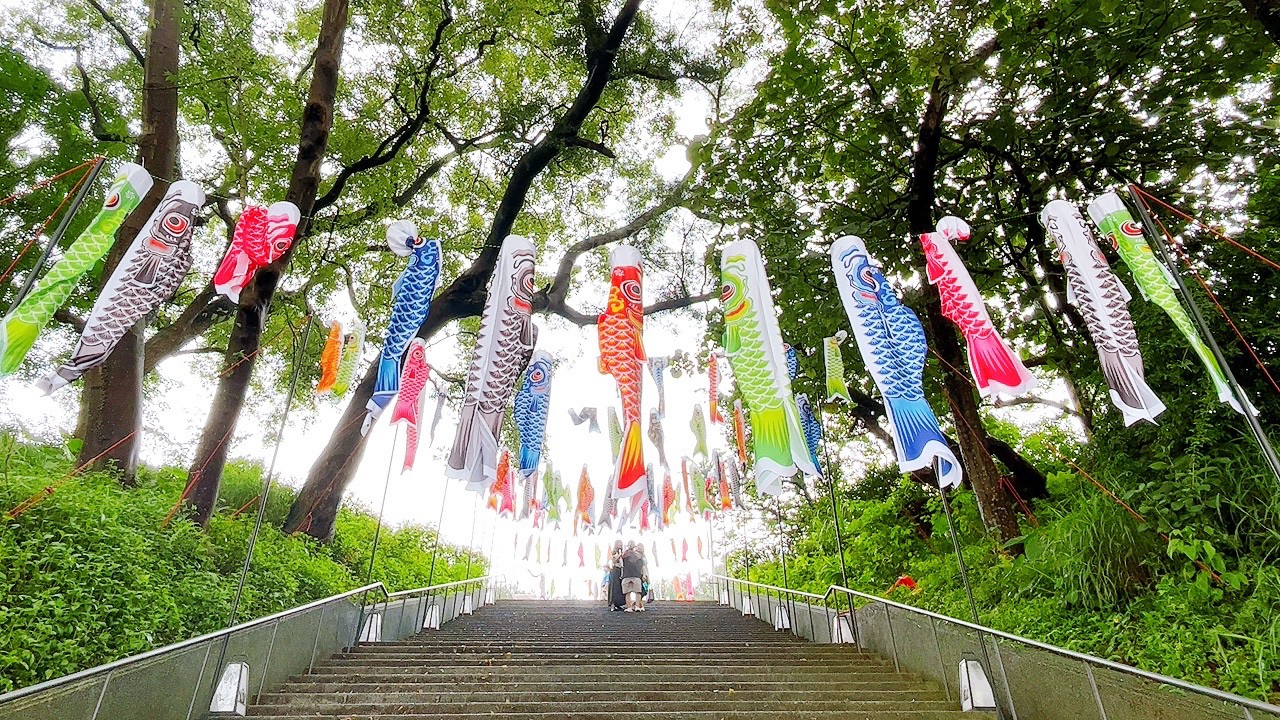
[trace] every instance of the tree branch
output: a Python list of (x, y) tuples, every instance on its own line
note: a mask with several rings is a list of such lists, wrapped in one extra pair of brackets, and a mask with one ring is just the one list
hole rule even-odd
[(607, 158), (612, 159), (616, 159), (616, 153), (602, 143), (584, 138), (580, 136), (575, 136), (566, 143), (570, 146), (580, 147), (594, 151)]
[(116, 32), (123, 43), (133, 56), (140, 67), (145, 67), (145, 56), (120, 22), (97, 0), (88, 0), (89, 3), (99, 14)]
[(68, 325), (78, 332), (83, 333), (86, 323), (85, 319), (72, 313), (67, 307), (60, 307), (54, 312), (53, 319), (61, 323)]
[[(456, 20), (447, 1), (442, 3), (442, 18), (436, 26), (428, 52), (430, 59), (422, 72), (423, 80), (417, 96), (414, 113), (402, 124), (382, 141), (373, 152), (342, 168), (328, 191), (316, 200), (313, 212), (321, 210), (337, 202), (350, 178), (359, 173), (385, 165), (395, 159), (406, 145), (419, 133), (432, 114), (430, 95), (433, 85), (433, 77), (442, 59), (441, 47), (445, 31)], [(482, 43), (480, 53), (488, 46)]]

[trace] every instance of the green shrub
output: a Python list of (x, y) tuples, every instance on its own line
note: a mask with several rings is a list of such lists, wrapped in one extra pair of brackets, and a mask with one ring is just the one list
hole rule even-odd
[[(166, 527), (163, 523), (185, 486), (185, 473), (175, 469), (141, 470), (136, 488), (125, 489), (109, 474), (89, 474), (66, 479), (74, 458), (67, 448), (29, 446), (0, 435), (0, 513), (14, 507), (43, 488), (54, 487), (54, 492), (13, 520), (0, 519), (0, 630), (0, 692), (22, 687), (225, 627), (254, 522), (256, 503), (233, 519), (231, 515), (261, 491), (261, 469), (242, 463), (229, 463), (216, 513), (205, 533), (179, 515)], [(270, 493), (265, 522), (257, 541), (237, 618), (241, 622), (364, 585), (376, 519), (363, 510), (345, 506), (340, 513), (334, 543), (325, 545), (302, 535), (287, 537), (278, 528), (294, 495), (290, 489), (277, 487)], [(373, 574), (393, 591), (428, 585), (434, 530), (410, 526), (384, 529)], [(433, 582), (462, 579), (468, 554), (465, 549), (442, 545)], [(472, 555), (471, 576), (485, 573), (485, 560)]]

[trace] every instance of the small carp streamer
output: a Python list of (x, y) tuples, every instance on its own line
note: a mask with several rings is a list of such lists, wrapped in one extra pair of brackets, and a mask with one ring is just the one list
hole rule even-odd
[(965, 338), (970, 369), (980, 396), (993, 399), (1000, 394), (1016, 396), (1029, 392), (1036, 386), (1036, 380), (995, 329), (979, 291), (952, 244), (970, 240), (970, 228), (962, 219), (947, 215), (938, 222), (936, 232), (920, 234), (919, 239), (925, 254), (927, 280), (939, 290), (941, 313), (958, 327)]
[(608, 410), (608, 427), (612, 459), (615, 464), (617, 464), (623, 440), (621, 422), (615, 409), (611, 407)]
[(537, 336), (537, 329), (531, 318), (534, 278), (535, 248), (527, 239), (512, 234), (504, 240), (491, 282), (471, 365), (456, 438), (447, 462), (446, 476), (466, 480), (468, 489), (482, 491), (496, 460), (499, 428), (516, 380), (529, 364)]
[(578, 411), (571, 408), (568, 411), (570, 418), (574, 425), (582, 425), (584, 422), (589, 423), (588, 430), (593, 433), (601, 433), (598, 418), (598, 409), (594, 407), (585, 407)]
[[(599, 315), (597, 322), (600, 373), (614, 376), (621, 399), (623, 420), (620, 450), (616, 451), (614, 476), (608, 494), (609, 498), (623, 498), (645, 493), (646, 478), (641, 425), (641, 400), (646, 356), (643, 345), (643, 319), (641, 258), (637, 249), (622, 243), (610, 250), (611, 282), (605, 311)], [(614, 418), (610, 416), (612, 434)]]
[(412, 469), (416, 455), (426, 396), (423, 391), (429, 380), (431, 368), (426, 359), (426, 342), (420, 338), (413, 338), (405, 354), (404, 365), (399, 384), (400, 388), (391, 417), (391, 423), (402, 421), (407, 423), (405, 452), (402, 471), (408, 471)]
[(181, 180), (172, 184), (154, 212), (132, 242), (108, 280), (86, 319), (84, 329), (68, 361), (55, 371), (39, 381), (36, 386), (46, 393), (51, 393), (80, 377), (106, 360), (125, 333), (175, 293), (184, 281), (193, 261), (192, 244), (197, 215), (205, 200), (205, 192), (193, 182)]
[(408, 264), (393, 286), (392, 308), (379, 361), (377, 379), (371, 396), (366, 405), (366, 416), (360, 432), (364, 435), (398, 392), (402, 358), (409, 343), (425, 320), (440, 279), (442, 249), (439, 240), (421, 237), (413, 223), (406, 221), (397, 221), (388, 226), (386, 233), (387, 244), (396, 255), (409, 257)]
[[(1143, 298), (1163, 309), (1188, 342), (1206, 369), (1216, 391), (1218, 400), (1242, 414), (1246, 411), (1236, 399), (1221, 367), (1207, 345), (1201, 337), (1175, 292), (1176, 283), (1167, 267), (1156, 259), (1144, 235), (1142, 227), (1132, 216), (1119, 196), (1113, 192), (1108, 192), (1095, 199), (1087, 208), (1091, 219), (1110, 240), (1123, 261), (1130, 270)], [(1258, 410), (1250, 406), (1249, 411), (1256, 415)]]
[(232, 241), (213, 278), (214, 290), (234, 302), (239, 303), (240, 294), (260, 269), (269, 265), (284, 255), (292, 245), (301, 216), (298, 207), (292, 202), (280, 201), (267, 208), (250, 205), (242, 213), (233, 232)]
[(500, 516), (506, 513), (515, 514), (515, 493), (513, 485), (514, 478), (511, 471), (509, 453), (504, 449), (499, 457), (492, 481), (488, 488), (489, 496), (487, 502), (488, 507), (496, 511)]
[(317, 394), (331, 393), (337, 379), (340, 359), (343, 348), (344, 337), (342, 323), (334, 321), (330, 325), (329, 334), (320, 356), (320, 365), (321, 375), (315, 390)]
[(71, 296), (80, 278), (104, 257), (114, 242), (116, 232), (152, 187), (152, 178), (142, 167), (133, 163), (123, 163), (108, 189), (99, 212), (32, 289), (0, 322), (0, 377), (11, 374), (18, 369), (42, 330)]
[(580, 477), (577, 490), (577, 502), (575, 510), (574, 531), (575, 536), (579, 527), (590, 528), (596, 524), (596, 513), (594, 503), (594, 491), (588, 473), (586, 465), (584, 463)]
[(1067, 301), (1080, 310), (1097, 349), (1103, 373), (1113, 404), (1121, 411), (1126, 426), (1142, 420), (1153, 422), (1166, 407), (1148, 386), (1135, 328), (1127, 308), (1131, 295), (1112, 271), (1078, 209), (1068, 201), (1056, 200), (1047, 204), (1041, 215), (1042, 222), (1060, 251), (1060, 257), (1067, 274)]
[(331, 390), (335, 397), (343, 397), (349, 389), (359, 363), (363, 349), (365, 330), (364, 326), (357, 322), (352, 332), (344, 338), (342, 349), (334, 384)]
[(724, 248), (721, 259), (722, 301), (725, 325), (724, 349), (729, 359), (737, 386), (750, 414), (756, 485), (761, 493), (777, 496), (781, 493), (783, 480), (792, 476), (798, 471), (812, 475), (818, 473), (810, 461), (791, 387), (777, 317), (759, 249), (753, 241), (744, 239), (733, 242)]
[(881, 271), (873, 262), (862, 240), (855, 236), (845, 236), (835, 242), (830, 249), (831, 265), (839, 292), (865, 364), (881, 393), (891, 427), (900, 470), (909, 472), (934, 465), (940, 487), (955, 486), (961, 482), (963, 470), (940, 430), (935, 416), (924, 395), (922, 381), (928, 350), (923, 328), (917, 316), (899, 300)]
[(673, 523), (675, 519), (675, 511), (677, 507), (677, 494), (676, 489), (669, 471), (664, 473), (664, 478), (662, 492), (662, 525), (664, 526)]
[(801, 423), (806, 443), (809, 449), (811, 459), (815, 467), (821, 470), (821, 465), (819, 461), (819, 455), (821, 448), (822, 428), (812, 409), (810, 402), (806, 394), (799, 392), (796, 396), (797, 406), (799, 410)]
[[(664, 469), (669, 470), (669, 465), (666, 454), (665, 445), (665, 438), (661, 420), (661, 416), (657, 409), (651, 409), (649, 423), (648, 436), (658, 453), (660, 463)], [(651, 480), (653, 478), (652, 474), (648, 474)]]
[(710, 422), (714, 424), (724, 424), (724, 418), (719, 409), (719, 362), (717, 353), (713, 350), (708, 356), (709, 400), (709, 412)]
[(848, 334), (841, 330), (834, 336), (825, 338), (823, 343), (824, 363), (826, 382), (827, 401), (831, 402), (838, 398), (850, 403), (852, 402), (844, 375), (844, 365), (839, 346)]
[(524, 489), (519, 517), (524, 518), (533, 508), (534, 477), (540, 462), (545, 440), (546, 425), (549, 414), (549, 402), (553, 365), (552, 358), (545, 351), (537, 350), (534, 354), (514, 399), (513, 418), (520, 437), (519, 465), (522, 485)]
[(703, 413), (701, 404), (695, 404), (690, 422), (690, 428), (694, 436), (695, 444), (693, 451), (694, 456), (708, 457), (708, 453), (706, 420)]
[(799, 372), (799, 361), (798, 352), (795, 347), (784, 341), (783, 347), (789, 378), (793, 380), (797, 379)]
[(665, 419), (666, 415), (665, 396), (665, 373), (668, 365), (671, 359), (668, 357), (650, 357), (648, 360), (648, 367), (658, 393), (659, 400), (657, 411), (660, 418)]

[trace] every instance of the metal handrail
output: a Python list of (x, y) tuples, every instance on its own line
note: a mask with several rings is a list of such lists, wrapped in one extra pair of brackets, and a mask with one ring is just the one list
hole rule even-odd
[(387, 595), (388, 601), (392, 600), (421, 594), (426, 592), (442, 590), (458, 586), (486, 581), (492, 579), (492, 575), (485, 575), (446, 583), (413, 589), (394, 592)]
[(380, 591), (386, 596), (386, 590), (381, 582), (375, 582), (364, 586), (302, 605), (206, 634), (107, 663), (0, 695), (0, 703), (18, 699), (49, 689), (141, 662), (159, 656), (179, 651), (198, 644), (223, 637), (307, 611), (363, 592)]
[(985, 626), (951, 617), (834, 584), (829, 586), (823, 595), (769, 585), (713, 573), (713, 578), (766, 590), (820, 600), (825, 603), (834, 593), (840, 593), (891, 606), (916, 614), (1028, 646), (1057, 655), (1201, 695), (1268, 713), (1280, 713), (1280, 706), (1248, 698), (1224, 691), (1199, 685), (1175, 678), (1102, 658), (1062, 648)]
[(181, 651), (200, 644), (221, 639), (260, 626), (281, 620), (326, 605), (361, 594), (380, 593), (384, 599), (373, 603), (390, 602), (396, 599), (447, 589), (462, 585), (487, 581), (491, 576), (485, 576), (390, 593), (382, 582), (375, 582), (350, 590), (269, 615), (158, 648), (89, 668), (0, 695), (0, 704), (6, 703), (106, 673), (110, 673), (154, 658)]

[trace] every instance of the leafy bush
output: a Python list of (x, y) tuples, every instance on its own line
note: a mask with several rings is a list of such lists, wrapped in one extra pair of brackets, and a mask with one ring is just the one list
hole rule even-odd
[[(206, 534), (179, 516), (166, 527), (163, 522), (185, 486), (185, 474), (175, 469), (141, 470), (136, 488), (124, 489), (110, 475), (86, 475), (64, 480), (72, 467), (72, 454), (65, 448), (27, 446), (0, 435), (0, 510), (11, 509), (46, 486), (55, 490), (34, 507), (11, 520), (0, 520), (0, 597), (0, 691), (29, 685), (225, 627), (254, 522), (256, 504), (233, 518), (232, 513), (256, 497), (261, 488), (260, 469), (246, 464), (229, 464), (219, 508)], [(289, 488), (273, 488), (238, 612), (238, 622), (272, 613), (364, 585), (376, 518), (357, 508), (344, 507), (338, 519), (335, 542), (325, 546), (302, 535), (287, 537), (277, 529), (293, 497)], [(384, 529), (372, 576), (393, 591), (463, 578), (469, 553), (463, 548), (443, 546), (432, 577), (431, 559), (435, 530), (411, 526)], [(485, 573), (485, 559), (471, 556), (470, 576)]]
[[(1241, 550), (1267, 547), (1262, 522), (1249, 527), (1259, 533), (1247, 544), (1205, 511), (1206, 503), (1156, 506), (1142, 496), (1164, 482), (1160, 473), (1148, 473), (1146, 481), (1125, 489), (1123, 477), (1101, 476), (1149, 519), (1145, 526), (1082, 478), (1060, 470), (1049, 475), (1049, 497), (1033, 505), (1040, 527), (1024, 525), (1025, 555), (1015, 558), (1003, 552), (994, 538), (984, 532), (972, 493), (955, 493), (952, 502), (964, 556), (983, 623), (1001, 630), (1274, 703), (1280, 696), (1280, 575), (1270, 555)], [(864, 481), (843, 490), (839, 500), (850, 586), (868, 593), (885, 593), (899, 575), (911, 575), (919, 590), (894, 589), (892, 599), (959, 618), (971, 616), (938, 494), (900, 477), (893, 468), (869, 468)], [(790, 587), (821, 593), (840, 580), (829, 503), (799, 503), (788, 511), (791, 551), (787, 559)], [(755, 557), (749, 578), (763, 583), (783, 585), (780, 563)], [(1223, 492), (1223, 503), (1247, 503), (1255, 481), (1235, 477), (1233, 486), (1241, 492)], [(729, 571), (741, 578), (747, 570), (741, 550), (729, 555)], [(1207, 497), (1207, 491), (1183, 487), (1183, 497)], [(1028, 446), (1039, 447), (1044, 438), (1029, 437)], [(1169, 543), (1156, 533), (1169, 526)], [(1080, 454), (1054, 439), (1061, 451)]]

